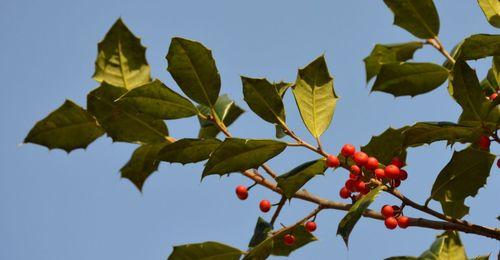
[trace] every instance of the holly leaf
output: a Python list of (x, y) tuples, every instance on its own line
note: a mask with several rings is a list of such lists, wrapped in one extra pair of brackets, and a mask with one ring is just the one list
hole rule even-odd
[(173, 251), (168, 258), (168, 260), (173, 260), (184, 259), (188, 260), (193, 259), (207, 259), (234, 260), (238, 260), (245, 252), (238, 249), (218, 242), (209, 241), (207, 242), (174, 246)]
[(285, 116), (285, 112), (282, 100), (277, 90), (277, 88), (266, 79), (261, 79), (241, 77), (243, 88), (244, 99), (252, 110), (260, 117), (267, 122), (278, 124), (282, 124), (286, 121)]
[(144, 183), (149, 176), (154, 172), (157, 171), (160, 162), (157, 158), (158, 152), (164, 147), (170, 143), (166, 141), (165, 142), (153, 144), (148, 144), (142, 145), (135, 150), (130, 159), (121, 169), (121, 174), (122, 178), (129, 179), (141, 192)]
[(446, 80), (449, 74), (447, 69), (439, 65), (431, 63), (391, 63), (387, 64), (383, 64), (371, 91), (377, 91), (389, 93), (397, 97), (408, 95), (412, 97), (418, 95), (431, 91), (443, 84)]
[(254, 247), (258, 245), (265, 240), (268, 236), (268, 234), (273, 228), (270, 223), (266, 221), (261, 217), (259, 217), (255, 226), (253, 235), (249, 243), (250, 248)]
[[(288, 89), (293, 87), (293, 85), (294, 84), (281, 81), (282, 82), (275, 83), (273, 84), (278, 92), (278, 93), (283, 101), (284, 96), (286, 93)], [(286, 136), (286, 135), (285, 131), (281, 125), (277, 124), (275, 126), (275, 136), (280, 139)]]
[(419, 259), (439, 260), (442, 259), (467, 260), (465, 250), (460, 240), (458, 233), (451, 231), (446, 231), (438, 237), (428, 250), (419, 256)]
[(107, 134), (115, 141), (139, 143), (156, 143), (165, 141), (168, 135), (168, 131), (165, 123), (161, 120), (152, 118), (151, 116), (138, 112), (131, 104), (113, 102), (128, 91), (124, 88), (112, 86), (104, 82), (101, 86), (89, 93), (87, 97), (87, 103), (88, 111), (95, 116), (101, 126), (105, 129)]
[(435, 38), (438, 34), (440, 25), (438, 13), (432, 0), (384, 0), (384, 2), (391, 10), (394, 14), (394, 24), (406, 30), (418, 38), (424, 39)]
[(196, 139), (184, 138), (177, 141), (164, 147), (158, 154), (158, 159), (162, 161), (173, 163), (180, 163), (185, 164), (190, 163), (194, 163), (208, 159), (213, 151), (220, 145), (221, 141), (217, 139), (213, 138), (207, 139)]
[(196, 115), (198, 112), (195, 106), (187, 99), (178, 94), (158, 80), (154, 81), (133, 89), (126, 93), (117, 100), (120, 102), (126, 102), (130, 104), (138, 111), (158, 119), (175, 119), (189, 117)]
[(397, 156), (402, 160), (405, 161), (406, 157), (406, 152), (403, 146), (404, 139), (404, 135), (402, 133), (409, 127), (404, 127), (399, 129), (389, 128), (381, 134), (377, 136), (373, 136), (368, 144), (362, 147), (361, 146), (361, 150), (366, 153), (377, 158), (379, 162), (386, 165), (390, 164), (393, 158)]
[(324, 56), (320, 56), (304, 68), (299, 70), (293, 93), (303, 121), (309, 131), (315, 138), (319, 138), (330, 125), (335, 109), (337, 101), (339, 98), (335, 93), (333, 83), (333, 79), (328, 70)]
[[(234, 101), (229, 98), (226, 93), (218, 98), (214, 108), (217, 115), (220, 120), (228, 127), (242, 114), (245, 112), (244, 110), (237, 105)], [(199, 117), (200, 129), (198, 135), (199, 138), (211, 138), (216, 137), (220, 133), (220, 129), (212, 122), (205, 119)], [(210, 108), (201, 105), (197, 107), (201, 114), (206, 115), (211, 114)]]
[(479, 137), (483, 131), (480, 127), (476, 127), (466, 126), (449, 122), (420, 122), (406, 129), (403, 133), (404, 136), (403, 147), (416, 147), (425, 144), (430, 144), (434, 142), (447, 140), (449, 145), (457, 142), (464, 143), (468, 143), (475, 142)]
[(106, 82), (114, 86), (121, 87), (128, 89), (132, 89), (138, 86), (142, 85), (151, 81), (150, 72), (150, 68), (145, 57), (146, 48), (141, 45), (140, 39), (135, 36), (127, 27), (120, 18), (115, 23), (107, 33), (104, 39), (98, 45), (98, 53), (95, 65), (95, 71), (93, 77), (97, 82)]
[(478, 3), (482, 10), (489, 23), (493, 26), (497, 28), (500, 28), (500, 2), (497, 0), (478, 0)]
[[(446, 203), (443, 209), (458, 208), (458, 212), (463, 213), (465, 205), (463, 204), (465, 199), (470, 196), (474, 197), (478, 192), (479, 189), (485, 185), (495, 158), (495, 156), (486, 151), (476, 149), (472, 147), (454, 153), (450, 161), (441, 171), (434, 182), (431, 193), (430, 198), (443, 203)], [(457, 213), (456, 209), (455, 212), (445, 212), (445, 214), (453, 213)], [(452, 206), (451, 203), (459, 206)]]
[(219, 94), (221, 83), (220, 76), (210, 50), (198, 42), (178, 37), (174, 37), (171, 42), (168, 53), (166, 57), (168, 61), (168, 70), (181, 89), (188, 97), (197, 102), (208, 107), (214, 107)]
[(358, 221), (361, 217), (364, 211), (366, 210), (379, 194), (382, 190), (384, 186), (379, 186), (371, 190), (371, 191), (367, 194), (353, 204), (344, 218), (339, 223), (337, 231), (337, 235), (341, 235), (347, 247), (348, 245), (348, 240), (351, 232)]
[(96, 139), (104, 134), (104, 130), (98, 125), (94, 117), (85, 110), (70, 100), (66, 100), (59, 108), (52, 112), (46, 117), (35, 124), (24, 140), (24, 143), (32, 143), (41, 145), (51, 149), (59, 148), (67, 152), (80, 148), (85, 148)]
[(223, 175), (227, 173), (242, 171), (253, 168), (256, 168), (279, 154), (285, 149), (287, 145), (286, 143), (272, 140), (244, 139), (234, 138), (227, 138), (222, 143), (212, 154), (206, 165), (202, 175), (202, 178), (209, 175), (216, 174)]
[(317, 175), (324, 174), (327, 168), (325, 163), (325, 159), (316, 160), (304, 163), (284, 174), (276, 178), (277, 186), (283, 191), (283, 195), (287, 197), (288, 199), (292, 198), (295, 193), (311, 179)]
[(491, 56), (500, 56), (500, 35), (481, 34), (477, 34), (469, 37), (463, 40), (452, 54), (455, 59), (471, 60), (475, 60)]
[(364, 59), (366, 74), (366, 81), (368, 81), (379, 73), (380, 69), (383, 64), (403, 62), (413, 58), (413, 54), (419, 49), (422, 48), (423, 44), (422, 42), (414, 41), (415, 42), (410, 42), (398, 44), (390, 44), (388, 45), (376, 44), (369, 56)]

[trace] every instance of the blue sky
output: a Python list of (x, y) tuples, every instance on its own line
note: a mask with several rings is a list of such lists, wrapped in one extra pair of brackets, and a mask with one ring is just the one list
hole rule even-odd
[[(376, 43), (392, 43), (416, 40), (413, 36), (392, 24), (392, 15), (382, 1), (365, 0), (359, 1), (233, 1), (161, 1), (101, 0), (71, 1), (1, 0), (0, 5), (0, 71), (3, 93), (0, 97), (0, 115), (3, 123), (0, 129), (0, 259), (165, 259), (173, 245), (210, 240), (220, 241), (241, 248), (246, 247), (258, 216), (271, 217), (258, 212), (258, 201), (265, 198), (276, 202), (278, 197), (259, 187), (252, 191), (248, 200), (241, 202), (234, 195), (234, 187), (239, 184), (250, 185), (249, 181), (235, 174), (228, 178), (210, 177), (199, 183), (202, 165), (164, 165), (145, 183), (143, 195), (127, 180), (120, 179), (118, 170), (128, 159), (135, 145), (113, 142), (108, 138), (100, 138), (85, 151), (77, 150), (68, 155), (60, 150), (51, 151), (36, 145), (19, 145), (33, 124), (59, 106), (67, 97), (84, 106), (87, 92), (99, 85), (92, 80), (97, 44), (117, 18), (121, 17), (148, 48), (147, 53), (153, 76), (162, 80), (169, 86), (179, 90), (166, 70), (165, 57), (171, 37), (180, 36), (200, 41), (212, 49), (222, 78), (223, 90), (248, 111), (230, 128), (234, 135), (249, 138), (272, 138), (274, 127), (262, 121), (249, 110), (242, 98), (240, 75), (294, 81), (298, 69), (324, 53), (335, 80), (336, 93), (341, 97), (331, 126), (322, 139), (326, 150), (336, 154), (343, 143), (363, 145), (390, 126), (399, 127), (421, 121), (454, 121), (461, 111), (448, 95), (444, 86), (428, 94), (414, 98), (395, 98), (386, 94), (368, 92), (362, 60)], [(394, 255), (418, 255), (430, 245), (438, 231), (414, 229), (387, 231), (381, 221), (362, 219), (352, 232), (349, 251), (335, 234), (338, 223), (345, 212), (327, 211), (317, 217), (318, 229), (315, 233), (320, 240), (293, 254), (291, 259), (380, 259)], [(440, 38), (448, 49), (472, 33), (495, 33), (474, 0), (435, 1), (441, 18)], [(427, 197), (435, 177), (454, 151), (442, 143), (410, 150), (408, 160), (409, 179), (400, 189), (416, 201), (423, 202)], [(465, 219), (485, 225), (498, 227), (498, 171), (495, 167), (485, 189), (481, 189), (476, 198), (467, 200), (472, 211)], [(311, 180), (306, 188), (320, 195), (338, 200), (338, 191), (347, 175), (341, 171)], [(317, 156), (301, 148), (289, 148), (286, 153), (269, 162), (280, 173)], [(498, 252), (497, 241), (470, 235), (461, 235), (469, 256)], [(313, 205), (294, 200), (277, 220), (289, 225), (312, 210)], [(192, 118), (168, 122), (172, 135), (178, 138), (196, 136), (198, 121)], [(292, 96), (285, 97), (289, 125), (302, 137), (311, 140), (300, 119)], [(416, 60), (441, 63), (443, 59), (436, 51), (427, 46), (416, 54)], [(471, 63), (482, 79), (490, 65), (490, 59)], [(386, 203), (397, 203), (393, 198), (383, 194), (374, 205), (374, 210)], [(409, 216), (424, 216), (408, 209)]]

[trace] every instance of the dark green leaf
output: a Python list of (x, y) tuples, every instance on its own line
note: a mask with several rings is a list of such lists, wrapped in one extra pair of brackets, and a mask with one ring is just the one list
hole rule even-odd
[(201, 104), (209, 107), (213, 107), (219, 95), (220, 87), (221, 83), (219, 74), (214, 60), (212, 56), (212, 52), (200, 43), (198, 42), (176, 37), (172, 39), (167, 56), (168, 64), (168, 70), (174, 79), (185, 94), (193, 100)]
[(446, 231), (442, 234), (441, 234), (431, 246), (429, 250), (425, 251), (422, 255), (420, 255), (419, 259), (440, 260), (444, 259), (463, 260), (467, 260), (465, 250), (461, 242), (458, 234), (454, 231)]
[(288, 199), (292, 198), (295, 193), (304, 185), (311, 179), (317, 175), (324, 173), (327, 168), (325, 163), (325, 159), (320, 159), (318, 160), (311, 161), (303, 164), (280, 176), (276, 179), (278, 187), (283, 190), (283, 195), (287, 197)]
[(420, 122), (406, 129), (403, 133), (404, 136), (403, 147), (414, 147), (426, 144), (430, 144), (434, 142), (446, 140), (450, 144), (458, 142), (462, 143), (473, 142), (477, 140), (483, 131), (480, 127), (465, 126), (449, 122)]
[(148, 144), (142, 145), (135, 150), (132, 156), (128, 162), (121, 169), (121, 176), (128, 179), (141, 191), (145, 181), (151, 174), (157, 170), (160, 162), (157, 158), (158, 152), (169, 142), (162, 142), (164, 143)]
[(173, 251), (167, 260), (233, 260), (238, 260), (245, 252), (238, 249), (218, 242), (209, 241), (204, 243), (188, 244), (184, 245), (174, 246)]
[(458, 47), (453, 56), (457, 59), (459, 58), (465, 60), (475, 60), (491, 56), (500, 56), (500, 35), (477, 34), (469, 37), (464, 40)]
[(24, 140), (25, 143), (33, 143), (45, 146), (50, 149), (60, 148), (68, 152), (80, 148), (85, 148), (97, 138), (104, 134), (104, 130), (98, 125), (95, 119), (85, 110), (70, 100), (66, 100), (64, 104), (44, 118), (36, 123)]
[(121, 97), (118, 101), (130, 103), (137, 111), (147, 114), (155, 118), (162, 119), (175, 119), (193, 116), (197, 114), (198, 112), (195, 106), (187, 99), (178, 94), (166, 86), (159, 80), (157, 80), (131, 90)]
[(378, 186), (372, 190), (362, 198), (356, 201), (356, 203), (352, 205), (348, 212), (340, 222), (338, 226), (337, 235), (341, 235), (347, 247), (349, 237), (355, 225), (361, 217), (363, 213), (370, 205), (375, 199), (382, 190), (384, 186)]
[(90, 92), (87, 97), (87, 103), (88, 111), (96, 117), (100, 125), (105, 129), (107, 134), (115, 141), (146, 143), (156, 143), (165, 141), (168, 135), (168, 131), (165, 123), (161, 120), (155, 119), (145, 114), (139, 112), (129, 104), (123, 103), (122, 104), (113, 102), (127, 91), (125, 88), (116, 87), (103, 83), (100, 87)]
[(438, 13), (432, 0), (384, 0), (385, 4), (389, 7), (394, 14), (394, 24), (408, 31), (418, 38), (425, 39), (433, 38), (438, 35), (440, 25)]
[(189, 163), (194, 163), (205, 160), (209, 158), (211, 153), (219, 146), (221, 142), (217, 139), (191, 139), (187, 138), (185, 139), (181, 139), (163, 148), (158, 154), (159, 160), (168, 162), (175, 163), (175, 162), (184, 164)]
[(273, 228), (270, 223), (264, 220), (263, 218), (259, 217), (257, 221), (256, 225), (254, 229), (254, 233), (249, 243), (249, 247), (254, 247), (256, 246), (265, 240), (268, 236), (269, 230), (270, 232)]
[(478, 0), (478, 2), (483, 12), (490, 24), (497, 28), (500, 28), (500, 1), (496, 0)]
[[(214, 108), (217, 115), (220, 120), (228, 127), (242, 114), (244, 113), (244, 110), (237, 106), (235, 102), (228, 97), (228, 95), (224, 94), (218, 98)], [(210, 121), (200, 118), (199, 117), (200, 125), (200, 130), (198, 136), (200, 138), (209, 138), (216, 137), (220, 131), (220, 129)], [(206, 115), (211, 113), (210, 108), (201, 105), (197, 108), (202, 114)]]
[(236, 172), (258, 167), (267, 161), (281, 153), (285, 149), (287, 145), (286, 143), (272, 140), (257, 140), (233, 138), (227, 138), (212, 154), (203, 172), (203, 177), (214, 174), (223, 175), (227, 173)]
[(329, 126), (332, 120), (338, 98), (334, 91), (333, 80), (328, 70), (324, 56), (320, 56), (304, 68), (299, 70), (293, 93), (303, 121), (309, 131), (315, 138), (319, 138)]
[(377, 136), (373, 136), (368, 144), (362, 147), (361, 146), (361, 150), (366, 153), (377, 158), (379, 162), (386, 165), (391, 163), (392, 159), (397, 156), (404, 161), (406, 157), (406, 152), (403, 147), (404, 137), (403, 132), (409, 127), (404, 127), (399, 129), (389, 128), (381, 134)]
[(244, 99), (252, 110), (260, 117), (266, 121), (277, 124), (282, 124), (286, 121), (285, 116), (285, 112), (282, 100), (275, 86), (265, 79), (259, 79), (242, 77)]
[(421, 94), (426, 93), (438, 87), (445, 82), (448, 76), (448, 70), (441, 66), (431, 63), (391, 63), (382, 65), (381, 69), (373, 86), (371, 91), (379, 91), (389, 93), (395, 96), (403, 96), (408, 95), (412, 97)]
[(106, 82), (114, 86), (123, 87), (127, 89), (131, 89), (151, 81), (150, 74), (150, 68), (146, 60), (145, 54), (146, 48), (141, 45), (140, 39), (133, 35), (121, 19), (118, 19), (108, 32), (105, 37), (98, 45), (98, 55), (95, 64), (95, 71), (93, 78), (99, 82)]
[(281, 81), (273, 84), (275, 87), (277, 91), (281, 98), (283, 98), (286, 93), (286, 92), (289, 88), (293, 87), (293, 84), (287, 82)]
[(367, 56), (364, 60), (366, 72), (366, 80), (367, 82), (372, 78), (379, 73), (380, 69), (383, 64), (403, 62), (413, 58), (414, 52), (422, 47), (424, 43), (415, 41), (416, 42), (410, 42), (398, 44), (392, 44), (388, 45), (376, 44), (369, 56)]

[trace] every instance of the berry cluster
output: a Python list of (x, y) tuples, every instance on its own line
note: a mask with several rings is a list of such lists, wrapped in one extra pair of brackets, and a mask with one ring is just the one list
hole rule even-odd
[(381, 214), (385, 217), (384, 225), (389, 229), (394, 229), (398, 226), (404, 229), (408, 227), (409, 225), (410, 219), (407, 217), (402, 215), (402, 210), (397, 206), (384, 205), (381, 210)]

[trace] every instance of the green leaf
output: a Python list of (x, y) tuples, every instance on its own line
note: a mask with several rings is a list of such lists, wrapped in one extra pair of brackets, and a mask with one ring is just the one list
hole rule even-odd
[(311, 179), (317, 175), (324, 174), (327, 168), (325, 163), (325, 159), (320, 159), (301, 164), (301, 165), (284, 174), (276, 178), (277, 186), (283, 190), (283, 195), (287, 197), (288, 199), (292, 198), (295, 193), (304, 185)]
[[(282, 100), (283, 100), (285, 94), (288, 89), (293, 87), (293, 85), (294, 84), (281, 81), (282, 82), (275, 83), (273, 84), (276, 88)], [(286, 136), (285, 130), (284, 129), (281, 125), (277, 124), (275, 126), (275, 136), (280, 139)]]
[(249, 248), (254, 247), (256, 246), (265, 240), (268, 236), (268, 234), (273, 228), (270, 223), (266, 221), (261, 217), (259, 217), (255, 226), (253, 235), (249, 243)]
[[(234, 101), (229, 98), (226, 93), (218, 98), (214, 108), (217, 115), (220, 120), (228, 127), (242, 114), (245, 112), (243, 109), (236, 105)], [(200, 126), (200, 130), (198, 136), (200, 138), (209, 138), (216, 137), (220, 133), (220, 129), (214, 124), (210, 121), (203, 119), (199, 117)], [(197, 107), (201, 114), (207, 115), (211, 113), (210, 108), (201, 105)]]
[(100, 125), (105, 129), (107, 134), (115, 141), (142, 143), (156, 143), (165, 141), (168, 135), (168, 131), (165, 123), (161, 120), (155, 119), (145, 114), (139, 112), (129, 104), (113, 102), (127, 91), (125, 88), (116, 87), (103, 83), (100, 87), (90, 92), (87, 97), (87, 103), (88, 111), (96, 117)]
[(180, 163), (184, 164), (189, 163), (194, 163), (205, 160), (209, 158), (211, 153), (219, 146), (221, 142), (217, 139), (212, 138), (208, 139), (191, 139), (187, 138), (185, 139), (181, 139), (163, 148), (158, 154), (159, 160), (168, 162), (173, 163)]
[[(479, 189), (485, 185), (490, 172), (491, 167), (495, 159), (495, 156), (486, 151), (479, 150), (472, 147), (467, 148), (467, 149), (454, 153), (450, 161), (441, 171), (437, 177), (433, 186), (430, 197), (431, 198), (437, 201), (454, 203), (463, 207), (465, 206), (463, 203), (466, 198), (470, 196), (474, 197), (478, 192)], [(450, 205), (448, 203), (447, 208), (449, 209)]]
[(493, 26), (497, 28), (500, 28), (500, 2), (497, 0), (478, 0), (478, 3), (487, 19), (489, 23)]
[(479, 127), (465, 126), (449, 122), (420, 122), (406, 129), (403, 133), (404, 136), (403, 147), (414, 147), (426, 144), (430, 144), (434, 142), (446, 140), (449, 144), (453, 144), (457, 142), (464, 143), (468, 143), (475, 142), (481, 134), (483, 130)]
[(406, 157), (406, 152), (403, 146), (404, 139), (404, 135), (402, 133), (409, 127), (404, 127), (399, 129), (389, 128), (381, 134), (377, 136), (373, 136), (368, 144), (362, 147), (361, 146), (361, 150), (366, 153), (377, 158), (379, 162), (386, 165), (391, 163), (392, 159), (397, 156), (404, 161)]
[(259, 140), (232, 138), (227, 138), (212, 154), (204, 169), (202, 177), (209, 175), (216, 174), (223, 175), (227, 173), (236, 172), (258, 167), (267, 161), (281, 153), (285, 149), (287, 145), (286, 143), (272, 140)]
[(389, 93), (397, 97), (408, 95), (413, 97), (433, 90), (445, 82), (448, 76), (448, 70), (439, 65), (431, 63), (391, 63), (387, 64), (383, 64), (371, 91), (379, 91)]
[(245, 252), (238, 249), (218, 242), (209, 241), (207, 242), (174, 246), (173, 251), (168, 258), (168, 260), (238, 260)]
[(332, 120), (338, 98), (334, 90), (333, 79), (328, 70), (324, 56), (320, 56), (304, 68), (299, 70), (293, 93), (303, 121), (309, 131), (315, 138), (319, 138), (329, 126)]
[(411, 256), (394, 256), (396, 257), (391, 257), (384, 259), (387, 260), (419, 260), (419, 258)]
[(158, 119), (175, 119), (189, 117), (196, 115), (198, 112), (195, 106), (188, 100), (169, 88), (160, 81), (156, 80), (131, 90), (120, 97), (118, 101), (130, 103), (137, 111), (151, 116)]
[(24, 140), (25, 143), (32, 143), (41, 145), (51, 149), (59, 148), (68, 152), (80, 148), (85, 148), (96, 139), (104, 134), (104, 130), (98, 125), (94, 117), (85, 110), (70, 100), (66, 100), (59, 108), (52, 112), (46, 117), (35, 124)]
[(388, 45), (376, 44), (370, 55), (365, 58), (364, 60), (366, 72), (366, 81), (368, 82), (372, 78), (379, 73), (380, 69), (383, 64), (403, 62), (413, 58), (415, 51), (423, 47), (423, 43), (415, 41), (414, 42), (410, 42), (398, 44), (392, 44)]
[(281, 97), (278, 93), (277, 88), (266, 79), (259, 79), (242, 77), (244, 99), (252, 110), (260, 117), (266, 121), (277, 124), (282, 124), (286, 121), (285, 116), (285, 111)]
[(489, 255), (478, 256), (474, 258), (470, 259), (473, 260), (488, 260), (490, 259), (490, 255), (488, 254)]
[(422, 39), (427, 39), (436, 37), (438, 34), (440, 25), (438, 13), (432, 0), (384, 0), (385, 4), (389, 7), (394, 14), (394, 24), (406, 30), (415, 36)]
[(361, 217), (364, 211), (366, 210), (379, 194), (382, 190), (384, 186), (378, 186), (372, 190), (362, 198), (356, 201), (349, 210), (348, 212), (340, 222), (337, 231), (337, 235), (341, 235), (347, 247), (349, 237), (355, 225)]
[(169, 142), (168, 141), (160, 143), (152, 144), (148, 144), (142, 145), (135, 150), (132, 156), (128, 162), (120, 169), (122, 178), (127, 178), (141, 191), (145, 181), (151, 174), (157, 170), (160, 162), (157, 158), (158, 152)]
[(150, 72), (150, 68), (146, 60), (145, 54), (146, 48), (141, 45), (140, 39), (135, 36), (127, 27), (120, 18), (115, 23), (108, 32), (105, 37), (98, 45), (98, 53), (95, 65), (95, 71), (93, 77), (97, 82), (106, 82), (114, 86), (123, 87), (127, 89), (131, 89), (151, 81)]
[(435, 241), (431, 246), (429, 250), (425, 251), (422, 255), (420, 255), (419, 259), (439, 260), (444, 259), (463, 260), (467, 260), (465, 250), (460, 240), (458, 233), (454, 231), (446, 231), (438, 237)]
[(453, 56), (457, 59), (470, 60), (475, 60), (491, 56), (500, 56), (500, 35), (481, 34), (477, 34), (469, 37), (464, 40), (457, 48)]
[(172, 39), (168, 53), (166, 57), (168, 61), (168, 70), (174, 79), (185, 94), (193, 100), (203, 105), (210, 107), (214, 106), (219, 94), (221, 83), (220, 76), (216, 66), (215, 61), (212, 56), (212, 52), (200, 43), (186, 39), (175, 37)]

